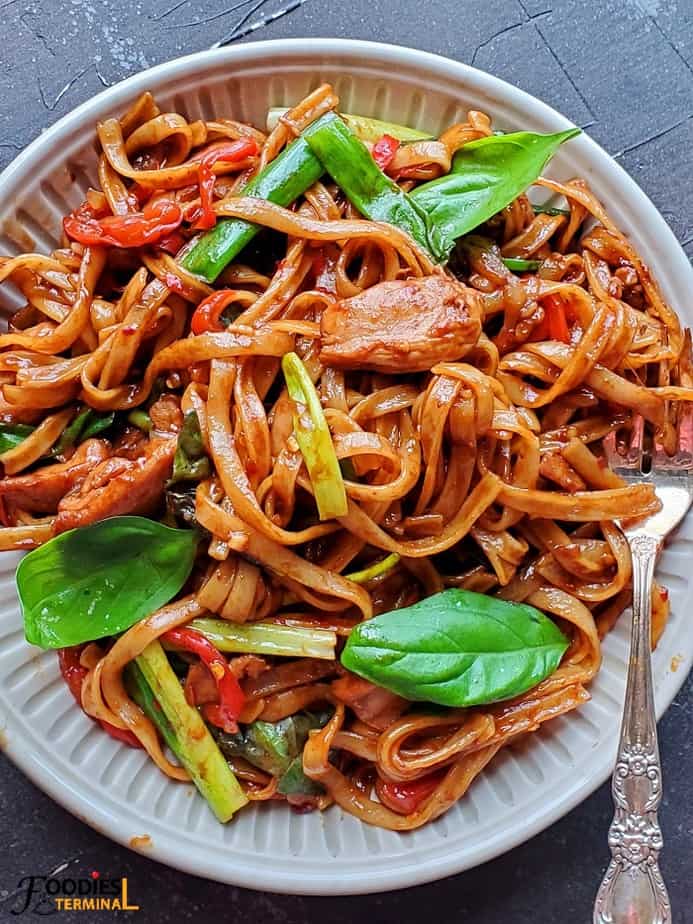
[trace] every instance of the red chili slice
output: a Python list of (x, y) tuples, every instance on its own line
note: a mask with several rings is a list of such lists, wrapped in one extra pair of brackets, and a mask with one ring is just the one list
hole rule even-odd
[(223, 289), (214, 292), (197, 305), (191, 319), (191, 332), (196, 335), (208, 332), (219, 332), (225, 329), (221, 322), (220, 318), (225, 308), (234, 301), (236, 295), (235, 290)]
[(410, 814), (416, 811), (420, 806), (435, 790), (445, 775), (444, 771), (438, 771), (416, 780), (405, 782), (386, 781), (379, 778), (376, 783), (376, 791), (379, 798), (389, 809), (401, 814)]
[(210, 671), (215, 680), (219, 693), (219, 704), (206, 706), (203, 713), (209, 721), (230, 733), (237, 731), (237, 720), (243, 708), (245, 697), (236, 677), (232, 673), (226, 660), (211, 642), (203, 635), (195, 630), (187, 628), (173, 628), (161, 635), (161, 640), (179, 648), (197, 655)]
[(183, 213), (178, 205), (165, 198), (146, 205), (143, 211), (120, 216), (112, 215), (99, 219), (87, 216), (86, 211), (78, 211), (64, 219), (63, 224), (66, 235), (72, 239), (87, 246), (113, 246), (125, 248), (146, 246), (156, 243), (178, 228), (183, 219)]
[(216, 216), (213, 210), (213, 194), (216, 177), (212, 169), (217, 162), (229, 162), (234, 163), (254, 155), (258, 152), (258, 146), (254, 139), (247, 138), (220, 145), (200, 156), (198, 169), (200, 198), (200, 207), (195, 213), (193, 226), (193, 230), (208, 230), (216, 225)]
[[(58, 650), (59, 668), (63, 678), (78, 705), (82, 708), (81, 695), (82, 682), (88, 671), (79, 661), (84, 645), (63, 648)], [(97, 720), (105, 732), (115, 739), (135, 748), (142, 748), (141, 743), (133, 733), (128, 730), (121, 729), (103, 720)]]
[(384, 134), (381, 138), (376, 141), (372, 149), (372, 156), (379, 168), (384, 172), (393, 160), (400, 146), (400, 142), (396, 139), (388, 134)]

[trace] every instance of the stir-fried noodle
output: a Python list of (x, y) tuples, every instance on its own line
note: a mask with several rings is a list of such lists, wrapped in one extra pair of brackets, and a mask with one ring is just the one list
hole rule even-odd
[[(364, 217), (327, 172), (285, 206), (241, 191), (313, 122), (339, 105), (326, 85), (282, 116), (268, 135), (221, 113), (211, 122), (162, 111), (147, 93), (122, 117), (98, 125), (98, 188), (66, 222), (63, 245), (48, 256), (34, 253), (0, 259), (0, 280), (17, 287), (26, 301), (0, 337), (0, 416), (24, 437), (2, 455), (0, 549), (33, 549), (66, 531), (122, 514), (143, 514), (202, 535), (193, 570), (177, 598), (126, 630), (72, 650), (72, 677), (84, 712), (146, 751), (165, 774), (189, 779), (127, 682), (127, 666), (161, 637), (191, 706), (200, 711), (249, 799), (283, 799), (305, 808), (336, 803), (366, 822), (395, 830), (414, 829), (449, 809), (503, 746), (584, 703), (600, 664), (600, 643), (630, 599), (629, 551), (614, 518), (647, 515), (658, 507), (650, 485), (626, 486), (604, 461), (603, 438), (627, 443), (637, 414), (669, 450), (676, 444), (682, 401), (691, 400), (690, 341), (638, 254), (582, 180), (536, 180), (532, 196), (562, 205), (537, 211), (525, 192), (458, 241), (446, 267), (402, 226)], [(457, 587), (531, 605), (550, 617), (570, 641), (558, 667), (538, 684), (510, 699), (458, 708), (417, 703), (344, 669), (338, 654), (354, 625)], [(220, 720), (217, 670), (181, 642), (174, 630), (210, 616), (230, 625), (334, 633), (336, 655), (296, 657), (238, 645), (228, 664), (243, 693), (238, 723)], [(450, 171), (456, 151), (493, 133), (489, 117), (475, 110), (440, 136), (393, 145), (380, 163), (406, 194)], [(308, 461), (316, 423), (288, 392), (281, 359), (292, 352), (317, 392), (345, 504), (336, 502)], [(301, 741), (303, 789), (282, 790), (279, 771), (248, 748), (248, 728), (308, 716)], [(262, 228), (211, 282), (183, 265), (198, 236), (223, 218), (248, 221)], [(194, 427), (201, 448), (181, 478), (171, 478), (184, 424)], [(666, 591), (655, 584), (653, 644), (663, 631), (669, 610)], [(87, 408), (103, 427), (70, 442), (64, 435)]]

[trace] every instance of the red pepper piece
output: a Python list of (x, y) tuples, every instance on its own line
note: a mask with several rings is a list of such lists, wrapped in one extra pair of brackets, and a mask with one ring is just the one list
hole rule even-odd
[(564, 304), (560, 297), (548, 296), (544, 299), (544, 307), (548, 321), (549, 339), (561, 341), (566, 343), (570, 343), (570, 333), (566, 316), (566, 312)]
[(570, 344), (570, 333), (569, 324), (574, 323), (575, 319), (572, 313), (559, 297), (550, 295), (543, 298), (544, 317), (542, 321), (534, 327), (530, 338), (532, 342), (539, 342), (549, 340), (558, 340)]
[(372, 155), (374, 160), (380, 169), (384, 172), (393, 160), (400, 146), (400, 142), (396, 139), (388, 134), (384, 134), (381, 138), (376, 141), (372, 149)]
[(65, 232), (67, 236), (87, 246), (103, 246), (108, 245), (125, 248), (147, 246), (155, 243), (177, 229), (183, 219), (182, 209), (175, 203), (164, 199), (145, 205), (143, 212), (136, 212), (121, 216), (111, 215), (97, 220), (75, 213), (65, 218), (63, 222)]
[[(63, 648), (58, 650), (59, 665), (61, 674), (77, 703), (82, 709), (81, 694), (82, 681), (88, 672), (86, 668), (80, 664), (80, 655), (84, 647), (83, 645)], [(105, 732), (115, 739), (135, 748), (142, 748), (141, 744), (135, 735), (128, 730), (121, 729), (103, 720), (97, 720)]]
[(191, 319), (191, 332), (196, 335), (208, 332), (218, 332), (224, 330), (224, 326), (219, 318), (226, 307), (234, 301), (236, 294), (234, 290), (224, 289), (213, 292), (197, 305)]
[(410, 814), (416, 811), (420, 806), (434, 791), (444, 777), (445, 772), (437, 771), (414, 781), (404, 782), (385, 781), (379, 778), (376, 783), (376, 789), (379, 799), (390, 809), (401, 814)]
[(179, 231), (175, 231), (158, 241), (158, 248), (168, 253), (175, 256), (178, 252), (186, 243), (186, 239)]
[(219, 145), (199, 157), (199, 166), (198, 170), (200, 197), (200, 206), (195, 215), (195, 219), (192, 228), (196, 230), (206, 230), (215, 226), (216, 216), (213, 210), (213, 198), (214, 186), (216, 177), (212, 169), (217, 162), (234, 163), (258, 153), (258, 146), (254, 139), (248, 138)]
[(175, 628), (167, 631), (161, 637), (162, 641), (197, 655), (211, 672), (216, 682), (219, 694), (219, 706), (206, 706), (205, 715), (214, 724), (231, 733), (237, 731), (237, 720), (242, 710), (245, 698), (238, 681), (231, 671), (227, 661), (216, 648), (204, 635), (190, 628)]
[(327, 254), (323, 248), (319, 248), (313, 258), (312, 269), (315, 281), (313, 286), (316, 290), (331, 294), (336, 294), (336, 268), (337, 262), (332, 254)]

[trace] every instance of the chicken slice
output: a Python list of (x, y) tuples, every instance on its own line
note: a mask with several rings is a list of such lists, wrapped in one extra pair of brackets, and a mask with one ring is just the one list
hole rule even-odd
[(367, 725), (382, 731), (399, 718), (409, 705), (407, 700), (390, 691), (348, 672), (331, 683), (331, 688), (334, 695), (352, 709), (358, 718)]
[(60, 500), (69, 492), (82, 484), (92, 469), (108, 458), (110, 451), (109, 443), (99, 439), (89, 439), (80, 445), (67, 462), (48, 465), (26, 474), (2, 478), (0, 482), (0, 498), (4, 503), (12, 520), (12, 509), (17, 508), (34, 513), (53, 513), (57, 511)]
[(163, 394), (150, 406), (149, 415), (156, 434), (163, 436), (178, 433), (183, 425), (183, 415), (180, 405), (180, 400), (177, 396), (170, 394)]
[(97, 465), (80, 485), (64, 497), (58, 507), (58, 514), (54, 527), (56, 534), (102, 520), (108, 517), (129, 514), (145, 514), (154, 509), (163, 496), (166, 482), (170, 476), (177, 442), (175, 438), (151, 440), (147, 445), (143, 455), (133, 460), (119, 456), (112, 457)]
[(321, 328), (322, 346), (320, 357), (322, 364), (343, 368), (364, 369), (394, 373), (424, 372), (437, 363), (458, 360), (476, 345), (481, 331), (481, 313), (477, 295), (470, 289), (448, 276), (441, 274), (426, 277), (380, 283), (352, 297), (341, 300), (329, 306), (322, 315)]

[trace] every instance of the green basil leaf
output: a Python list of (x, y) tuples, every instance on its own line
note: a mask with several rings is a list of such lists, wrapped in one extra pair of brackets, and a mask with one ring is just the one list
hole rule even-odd
[(449, 589), (423, 600), (412, 606), (380, 615), (355, 627), (350, 634), (341, 658), (342, 664), (351, 671), (410, 700), (423, 700), (447, 706), (462, 707), (495, 702), (516, 696), (531, 688), (555, 671), (568, 645), (568, 640), (552, 621), (535, 608), (460, 589)]
[(14, 424), (0, 423), (0, 454), (15, 448), (29, 436), (35, 428), (32, 426), (24, 424)]
[(111, 518), (89, 526), (63, 533), (26, 555), (20, 563), (16, 576), (27, 641), (43, 648), (55, 648), (75, 645), (122, 632), (172, 599), (184, 584), (193, 566), (198, 539), (196, 531), (172, 529), (144, 517), (124, 516)]
[[(276, 722), (256, 721), (235, 733), (230, 734), (215, 728), (212, 731), (222, 752), (228, 757), (240, 756), (256, 767), (275, 776), (283, 778), (297, 758), (300, 763), (302, 752), (310, 731), (325, 726), (332, 713), (325, 711), (317, 713), (299, 713)], [(300, 780), (295, 767), (291, 774), (294, 786), (298, 786)], [(295, 788), (286, 790), (286, 793), (300, 791)]]
[(550, 158), (562, 143), (580, 133), (579, 127), (546, 136), (529, 132), (519, 132), (484, 138), (465, 144), (455, 155), (450, 172), (446, 175), (417, 187), (409, 195), (426, 214), (430, 228), (435, 228), (440, 242), (450, 251), (456, 239), (476, 228), (510, 203), (536, 180)]
[(284, 795), (294, 795), (317, 796), (325, 793), (325, 788), (319, 783), (308, 778), (303, 771), (303, 759), (301, 754), (293, 759), (291, 763), (280, 779), (277, 788), (277, 792)]
[(178, 441), (174, 459), (173, 470), (169, 485), (175, 484), (182, 481), (199, 481), (210, 476), (211, 471), (210, 463), (206, 454), (198, 417), (196, 411), (192, 410), (185, 414), (184, 422), (178, 437)]
[(184, 422), (179, 435), (178, 441), (178, 445), (189, 458), (193, 459), (197, 459), (205, 455), (205, 449), (202, 437), (198, 416), (196, 410), (192, 410), (185, 413)]

